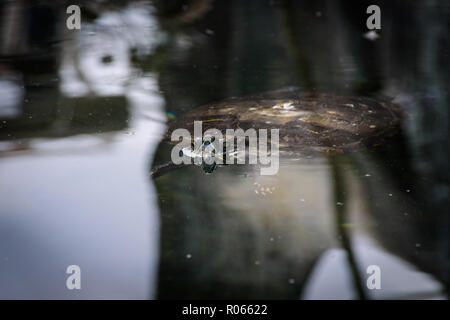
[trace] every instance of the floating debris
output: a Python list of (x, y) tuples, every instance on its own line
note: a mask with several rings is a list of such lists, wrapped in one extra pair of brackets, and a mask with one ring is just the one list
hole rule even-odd
[(264, 186), (256, 182), (253, 183), (253, 184), (255, 187), (254, 193), (255, 191), (255, 193), (260, 195), (265, 196), (269, 194), (272, 194), (275, 189), (275, 187), (272, 187)]
[(372, 30), (371, 31), (367, 31), (369, 32), (363, 34), (363, 36), (366, 40), (367, 39), (371, 41), (374, 41), (380, 38), (380, 36), (376, 31)]

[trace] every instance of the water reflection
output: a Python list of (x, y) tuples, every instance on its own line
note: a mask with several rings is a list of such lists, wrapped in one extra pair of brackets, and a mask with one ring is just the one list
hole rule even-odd
[[(154, 26), (149, 6), (141, 7), (131, 6), (119, 11), (107, 11), (91, 22), (79, 33), (68, 33), (58, 49), (63, 55), (57, 70), (46, 70), (37, 78), (25, 65), (18, 69), (25, 74), (25, 85), (12, 88), (10, 82), (1, 85), (11, 98), (3, 99), (2, 130), (0, 185), (2, 202), (1, 245), (2, 259), (0, 278), (2, 289), (1, 297), (11, 299), (21, 298), (68, 299), (128, 298), (142, 299), (155, 297), (159, 226), (154, 188), (149, 184), (147, 167), (164, 127), (165, 118), (157, 84), (158, 75), (133, 67), (131, 53), (133, 48), (137, 58), (151, 55), (155, 40), (151, 36)], [(82, 272), (82, 292), (72, 292), (65, 288), (66, 267), (72, 264), (80, 265)], [(15, 63), (34, 58), (26, 54), (7, 58), (4, 65), (13, 69)], [(30, 7), (20, 6), (16, 9), (25, 13)], [(50, 54), (44, 58), (51, 63), (56, 63)], [(127, 38), (123, 35), (135, 34), (137, 38)], [(111, 61), (105, 61), (104, 54), (109, 56)], [(43, 5), (47, 11), (53, 9)]]
[(124, 95), (128, 84), (137, 76), (139, 77), (143, 71), (132, 64), (132, 54), (137, 58), (141, 58), (146, 55), (150, 55), (161, 40), (162, 36), (158, 29), (156, 19), (152, 14), (152, 7), (142, 4), (132, 4), (119, 11), (105, 11), (95, 20), (91, 23), (85, 23), (81, 32), (70, 33), (76, 40), (66, 43), (59, 72), (61, 76), (61, 90), (65, 95), (74, 96), (83, 96), (89, 94), (94, 94), (100, 96), (111, 96)]
[[(348, 155), (331, 166), (328, 161), (316, 160), (306, 164), (281, 166), (279, 174), (266, 185), (271, 191), (273, 186), (284, 191), (276, 196), (267, 191), (263, 197), (260, 189), (253, 190), (254, 183), (266, 188), (250, 168), (223, 168), (212, 176), (203, 176), (195, 167), (172, 172), (156, 181), (160, 196), (162, 226), (161, 261), (159, 292), (161, 298), (255, 298), (443, 298), (448, 287), (447, 233), (441, 223), (448, 227), (448, 215), (442, 197), (439, 205), (427, 196), (424, 174), (413, 155), (418, 150), (410, 147), (432, 123), (426, 122), (414, 134), (409, 130), (418, 124), (416, 116), (429, 113), (429, 100), (417, 107), (418, 97), (427, 94), (416, 87), (428, 82), (413, 71), (417, 63), (412, 57), (418, 40), (402, 26), (411, 26), (421, 10), (426, 10), (439, 26), (448, 18), (448, 8), (426, 4), (406, 9), (398, 2), (383, 11), (386, 29), (376, 41), (367, 38), (360, 14), (370, 4), (362, 2), (355, 6), (342, 2), (322, 1), (313, 3), (281, 1), (270, 4), (244, 3), (217, 4), (204, 20), (180, 31), (198, 46), (178, 49), (176, 41), (169, 47), (168, 70), (161, 73), (161, 86), (171, 109), (179, 115), (199, 105), (225, 97), (262, 91), (296, 83), (306, 90), (396, 97), (398, 102), (407, 97), (417, 105), (401, 103), (412, 116), (405, 122), (406, 136), (401, 133), (378, 150)], [(375, 293), (365, 288), (366, 270), (369, 264), (381, 264), (390, 284)], [(344, 259), (328, 268), (328, 278), (340, 278), (342, 268), (348, 273), (347, 281), (334, 291), (330, 290), (335, 284), (318, 275), (336, 246), (344, 249), (340, 254)], [(420, 51), (422, 55), (436, 57), (428, 61), (440, 62), (448, 51), (448, 45), (442, 45), (440, 49)], [(164, 162), (171, 149), (161, 144), (156, 157), (157, 161)], [(441, 102), (438, 113), (448, 109), (448, 103), (438, 92)], [(447, 137), (446, 124), (438, 125), (441, 138)], [(269, 241), (279, 236), (285, 240), (275, 246)], [(408, 276), (418, 271), (427, 273), (422, 277)], [(437, 171), (446, 176), (448, 172), (445, 165)], [(311, 190), (313, 196), (301, 196), (305, 189)], [(410, 86), (406, 78), (416, 80), (415, 86)], [(417, 24), (417, 28), (431, 30), (426, 25)], [(307, 204), (311, 205), (311, 214), (303, 207)], [(200, 79), (195, 84), (190, 80), (194, 77)], [(438, 192), (447, 194), (446, 186)]]
[(5, 71), (1, 72), (0, 85), (0, 94), (3, 98), (0, 103), (0, 116), (3, 118), (13, 118), (19, 116), (20, 112), (19, 104), (23, 98), (24, 92), (20, 79), (18, 79), (13, 75)]
[[(447, 298), (449, 281), (448, 238), (448, 123), (448, 73), (444, 72), (450, 47), (445, 32), (450, 10), (448, 5), (430, 1), (406, 6), (400, 1), (383, 2), (383, 29), (376, 39), (366, 37), (365, 12), (369, 0), (350, 5), (344, 1), (163, 1), (91, 1), (82, 3), (83, 21), (81, 32), (64, 29), (65, 7), (44, 2), (10, 1), (1, 4), (0, 41), (0, 270), (0, 298), (255, 298), (324, 299)], [(150, 180), (149, 169), (167, 160), (172, 146), (159, 142), (165, 130), (166, 112), (176, 118), (200, 105), (233, 96), (266, 91), (294, 85), (308, 91), (394, 98), (410, 115), (399, 134), (378, 148), (334, 157), (321, 156), (295, 161), (283, 161), (277, 176), (261, 176), (256, 166), (226, 166), (207, 176), (193, 165)], [(80, 264), (83, 276), (81, 292), (65, 290), (66, 266)], [(368, 265), (379, 265), (382, 271), (382, 290), (369, 291), (365, 285)]]

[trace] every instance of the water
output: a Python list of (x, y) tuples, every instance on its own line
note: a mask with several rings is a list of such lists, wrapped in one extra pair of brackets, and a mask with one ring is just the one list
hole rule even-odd
[[(32, 5), (19, 1), (0, 5), (0, 238), (0, 297), (9, 299), (32, 298), (92, 299), (101, 298), (248, 298), (331, 299), (447, 298), (449, 278), (448, 242), (448, 112), (449, 108), (448, 73), (449, 42), (446, 36), (450, 14), (450, 6), (442, 0), (406, 5), (402, 2), (382, 2), (382, 29), (377, 40), (366, 38), (365, 9), (370, 3), (350, 4), (343, 1), (316, 1), (309, 4), (291, 1), (217, 1), (197, 7), (170, 1), (106, 3), (86, 2), (82, 8), (82, 30), (67, 30), (65, 7), (40, 1)], [(161, 142), (169, 118), (176, 118), (202, 104), (295, 85), (303, 90), (394, 99), (409, 115), (398, 134), (374, 149), (331, 157), (322, 156), (282, 162), (277, 176), (261, 176), (258, 166), (225, 166), (206, 176), (198, 166), (190, 166), (150, 179), (151, 168), (170, 159), (171, 146)], [(82, 269), (82, 290), (66, 290), (66, 267), (75, 263)], [(369, 266), (381, 268), (381, 289), (368, 289)]]

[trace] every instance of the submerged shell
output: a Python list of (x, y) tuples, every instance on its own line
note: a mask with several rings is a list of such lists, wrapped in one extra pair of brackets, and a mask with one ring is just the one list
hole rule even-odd
[(203, 132), (212, 128), (220, 130), (224, 135), (226, 129), (270, 129), (279, 129), (279, 147), (281, 153), (309, 154), (318, 152), (337, 153), (381, 143), (384, 138), (391, 136), (398, 131), (403, 114), (400, 107), (385, 100), (377, 100), (370, 98), (343, 96), (330, 94), (306, 93), (295, 90), (280, 90), (239, 98), (233, 98), (197, 108), (183, 115), (176, 120), (170, 123), (166, 138), (170, 137), (172, 131), (178, 128), (186, 128), (193, 136), (194, 121), (202, 121)]

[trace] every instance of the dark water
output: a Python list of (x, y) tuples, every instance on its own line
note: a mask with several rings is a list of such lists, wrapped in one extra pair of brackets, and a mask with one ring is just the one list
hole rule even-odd
[[(86, 299), (107, 298), (155, 298), (388, 299), (392, 298), (447, 299), (449, 282), (449, 196), (448, 139), (450, 31), (450, 5), (445, 1), (378, 1), (382, 14), (381, 29), (376, 40), (368, 40), (366, 22), (368, 1), (215, 1), (200, 0), (192, 1), (91, 1), (82, 4), (81, 30), (66, 29), (67, 3), (12, 1), (0, 4), (0, 299), (39, 298)], [(198, 106), (234, 96), (240, 96), (292, 86), (308, 92), (322, 92), (392, 99), (408, 113), (399, 133), (376, 148), (339, 156), (306, 158), (295, 162), (282, 161), (277, 176), (261, 176), (257, 166), (226, 166), (207, 176), (196, 165), (180, 169), (153, 180), (149, 176), (151, 168), (170, 159), (171, 146), (161, 142), (166, 122)], [(66, 267), (75, 263), (82, 269), (82, 290), (66, 290)], [(381, 273), (381, 289), (370, 290), (366, 285), (368, 266), (379, 266)]]

